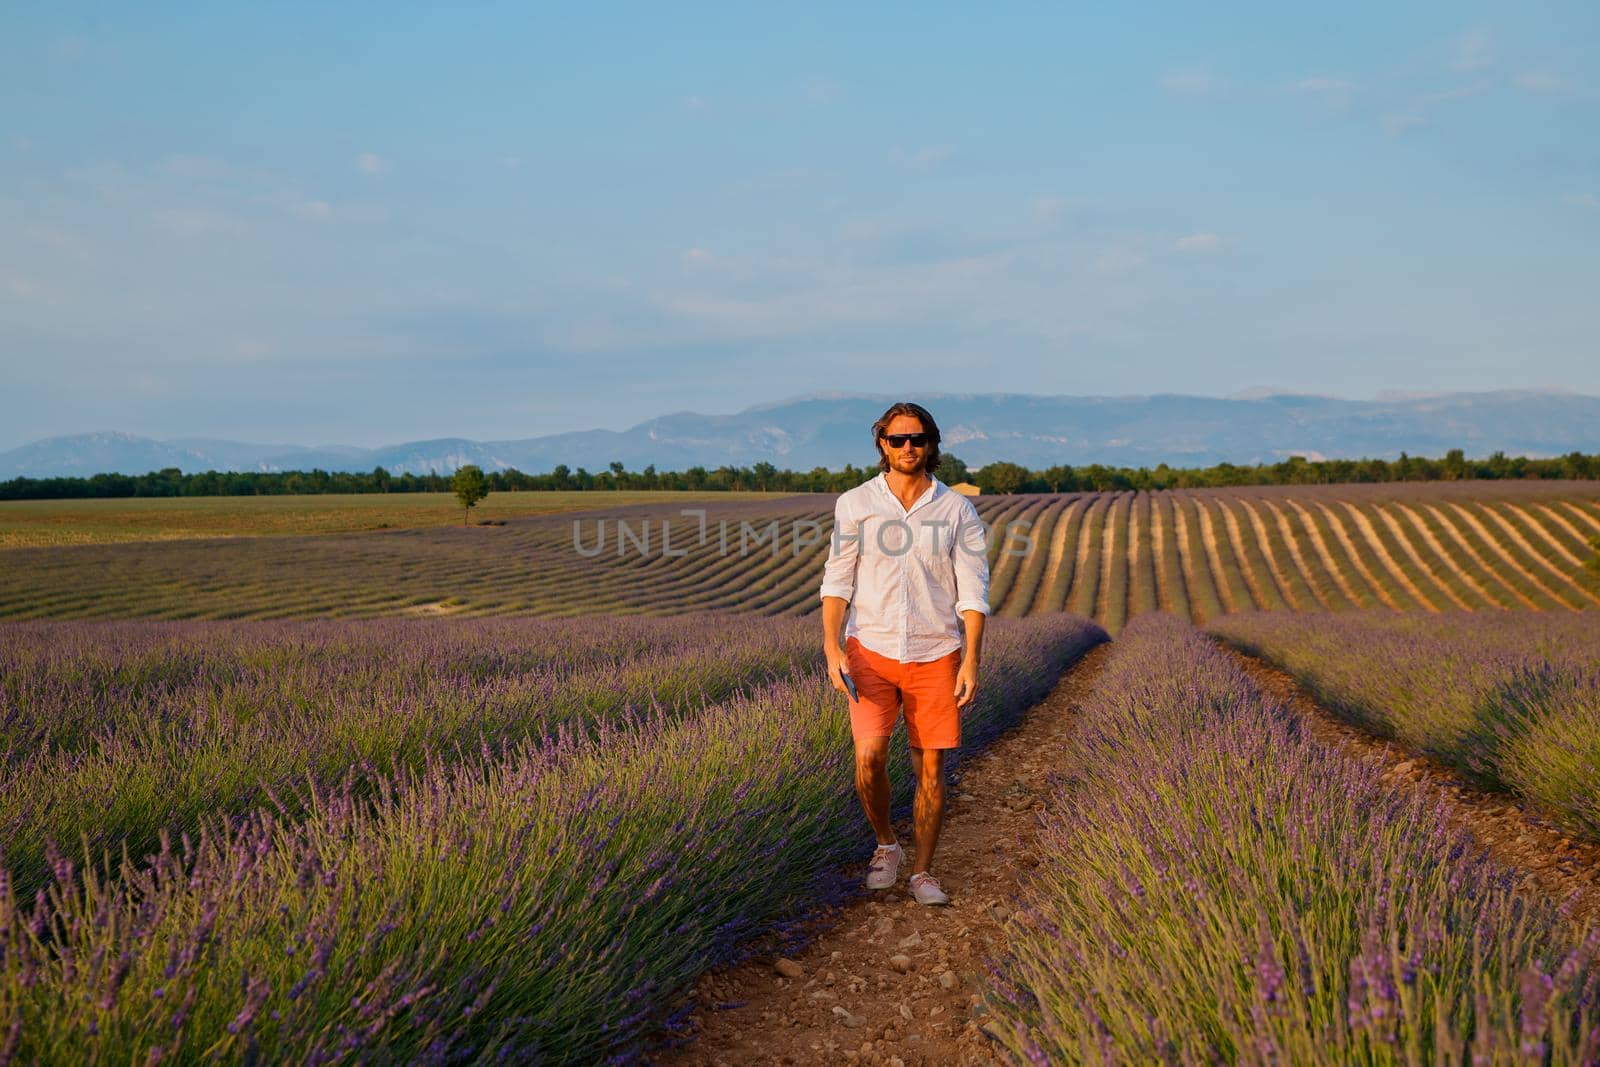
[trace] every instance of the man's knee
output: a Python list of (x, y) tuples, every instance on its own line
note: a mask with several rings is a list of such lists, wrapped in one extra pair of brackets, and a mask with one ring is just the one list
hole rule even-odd
[(887, 739), (872, 739), (857, 743), (855, 754), (857, 774), (862, 777), (873, 777), (886, 772), (888, 760), (888, 750)]
[(913, 763), (919, 788), (942, 790), (944, 783), (944, 750), (934, 749), (919, 750), (913, 749)]

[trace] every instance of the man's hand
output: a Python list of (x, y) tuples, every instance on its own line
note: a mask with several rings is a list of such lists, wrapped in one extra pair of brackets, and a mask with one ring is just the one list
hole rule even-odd
[(979, 663), (976, 657), (969, 655), (964, 657), (959, 668), (954, 692), (958, 709), (964, 709), (972, 703), (976, 696), (978, 688)]
[(842, 694), (849, 695), (842, 676), (847, 673), (845, 657), (842, 652), (835, 647), (831, 646), (825, 648), (828, 676), (834, 688)]

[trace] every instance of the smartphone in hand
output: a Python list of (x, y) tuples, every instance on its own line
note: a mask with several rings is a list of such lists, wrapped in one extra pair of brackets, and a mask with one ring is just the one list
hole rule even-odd
[(852, 702), (858, 702), (859, 698), (855, 684), (852, 679), (848, 674), (841, 671), (841, 678)]

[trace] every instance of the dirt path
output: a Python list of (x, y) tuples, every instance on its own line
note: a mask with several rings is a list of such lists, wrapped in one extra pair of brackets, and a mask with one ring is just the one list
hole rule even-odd
[[(655, 1058), (656, 1064), (703, 1065), (863, 1063), (884, 1065), (989, 1064), (1004, 1062), (991, 1052), (978, 997), (986, 962), (1004, 951), (1004, 927), (1023, 871), (1039, 861), (1032, 851), (1038, 816), (1050, 794), (1050, 776), (1058, 771), (1076, 708), (1100, 671), (1110, 646), (1103, 644), (1086, 655), (1020, 725), (965, 765), (959, 788), (952, 791), (934, 870), (953, 900), (947, 908), (926, 908), (909, 899), (904, 886), (910, 862), (903, 863), (897, 889), (864, 897), (811, 922), (812, 941), (785, 961), (762, 956), (705, 977), (696, 989), (691, 1044)], [(872, 842), (863, 822), (863, 867)], [(901, 823), (899, 832), (909, 851), (910, 827)]]
[(1337, 717), (1307, 694), (1291, 677), (1251, 657), (1227, 649), (1265, 692), (1287, 701), (1309, 724), (1313, 737), (1326, 744), (1343, 747), (1358, 758), (1385, 766), (1384, 777), (1422, 790), (1429, 799), (1441, 804), (1454, 822), (1465, 825), (1497, 862), (1518, 873), (1523, 890), (1541, 893), (1560, 903), (1571, 898), (1576, 916), (1600, 921), (1600, 845), (1582, 842), (1511, 794), (1484, 791), (1464, 782), (1452, 769), (1375, 737)]

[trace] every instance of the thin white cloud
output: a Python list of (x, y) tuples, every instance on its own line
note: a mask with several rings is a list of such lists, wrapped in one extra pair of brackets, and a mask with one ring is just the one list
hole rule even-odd
[(1174, 248), (1180, 252), (1191, 253), (1202, 253), (1216, 250), (1224, 244), (1223, 240), (1218, 234), (1211, 232), (1196, 232), (1178, 238), (1174, 243)]
[(0, 276), (0, 293), (18, 301), (26, 301), (30, 302), (38, 300), (42, 295), (40, 288), (32, 279), (19, 275)]
[(708, 99), (702, 96), (696, 95), (691, 95), (684, 98), (682, 103), (685, 110), (693, 112), (703, 112), (709, 109), (710, 103)]
[(1146, 257), (1135, 249), (1119, 246), (1101, 250), (1094, 256), (1093, 269), (1096, 274), (1114, 277), (1132, 273), (1145, 263)]
[(829, 79), (820, 77), (815, 77), (807, 80), (801, 87), (801, 92), (806, 99), (816, 102), (827, 102), (838, 98), (841, 94), (841, 88), (837, 83)]
[(187, 154), (177, 154), (166, 157), (161, 166), (164, 172), (175, 177), (200, 180), (213, 180), (221, 178), (229, 174), (232, 169), (226, 161), (210, 156)]
[(53, 49), (54, 54), (57, 58), (70, 61), (80, 60), (86, 55), (89, 49), (89, 41), (83, 36), (66, 36), (58, 39), (55, 43)]
[(1350, 93), (1356, 89), (1356, 84), (1348, 79), (1329, 77), (1308, 77), (1291, 84), (1288, 89), (1292, 92), (1318, 94), (1335, 93)]
[(1033, 202), (1033, 213), (1036, 220), (1046, 225), (1054, 225), (1059, 221), (1067, 203), (1066, 198), (1058, 196), (1040, 196)]
[(896, 146), (889, 152), (888, 159), (893, 164), (915, 170), (932, 170), (942, 166), (956, 157), (957, 152), (953, 146), (942, 145), (912, 149)]
[(1600, 196), (1592, 192), (1569, 194), (1563, 198), (1563, 202), (1571, 206), (1592, 210), (1600, 211)]
[(1494, 36), (1484, 28), (1471, 28), (1458, 33), (1452, 40), (1451, 68), (1458, 71), (1475, 71), (1484, 70), (1494, 66), (1497, 60)]
[(683, 259), (686, 264), (697, 267), (711, 265), (716, 259), (715, 255), (707, 249), (697, 246), (686, 250), (683, 255)]
[(219, 235), (233, 235), (245, 232), (249, 228), (242, 218), (221, 210), (200, 206), (162, 208), (151, 212), (149, 217), (152, 224), (162, 231), (179, 236), (196, 237)]
[(312, 222), (320, 222), (374, 224), (386, 222), (389, 218), (388, 211), (383, 206), (356, 202), (333, 203), (321, 198), (294, 195), (282, 200), (282, 209), (294, 217)]
[(1169, 92), (1182, 95), (1207, 95), (1217, 92), (1221, 87), (1221, 80), (1208, 70), (1198, 68), (1170, 70), (1161, 77), (1161, 87)]
[(362, 173), (373, 175), (387, 173), (392, 167), (391, 161), (375, 153), (368, 151), (357, 155), (357, 167)]
[(328, 201), (303, 199), (291, 201), (288, 205), (289, 212), (299, 218), (321, 221), (331, 219), (334, 214), (334, 208)]
[(1341, 112), (1348, 109), (1355, 99), (1358, 89), (1356, 82), (1346, 78), (1330, 76), (1310, 76), (1291, 83), (1286, 88), (1288, 92), (1306, 99), (1316, 101), (1325, 108)]
[(1420, 99), (1421, 103), (1430, 104), (1449, 102), (1479, 95), (1489, 88), (1489, 82), (1481, 81), (1468, 85), (1458, 86), (1425, 94)]
[(1380, 124), (1385, 134), (1392, 137), (1398, 137), (1425, 127), (1427, 123), (1426, 119), (1420, 114), (1414, 111), (1384, 114), (1380, 119)]
[(1572, 82), (1548, 70), (1529, 70), (1518, 73), (1511, 78), (1511, 84), (1516, 88), (1526, 92), (1542, 94), (1553, 94), (1573, 91), (1575, 87)]

